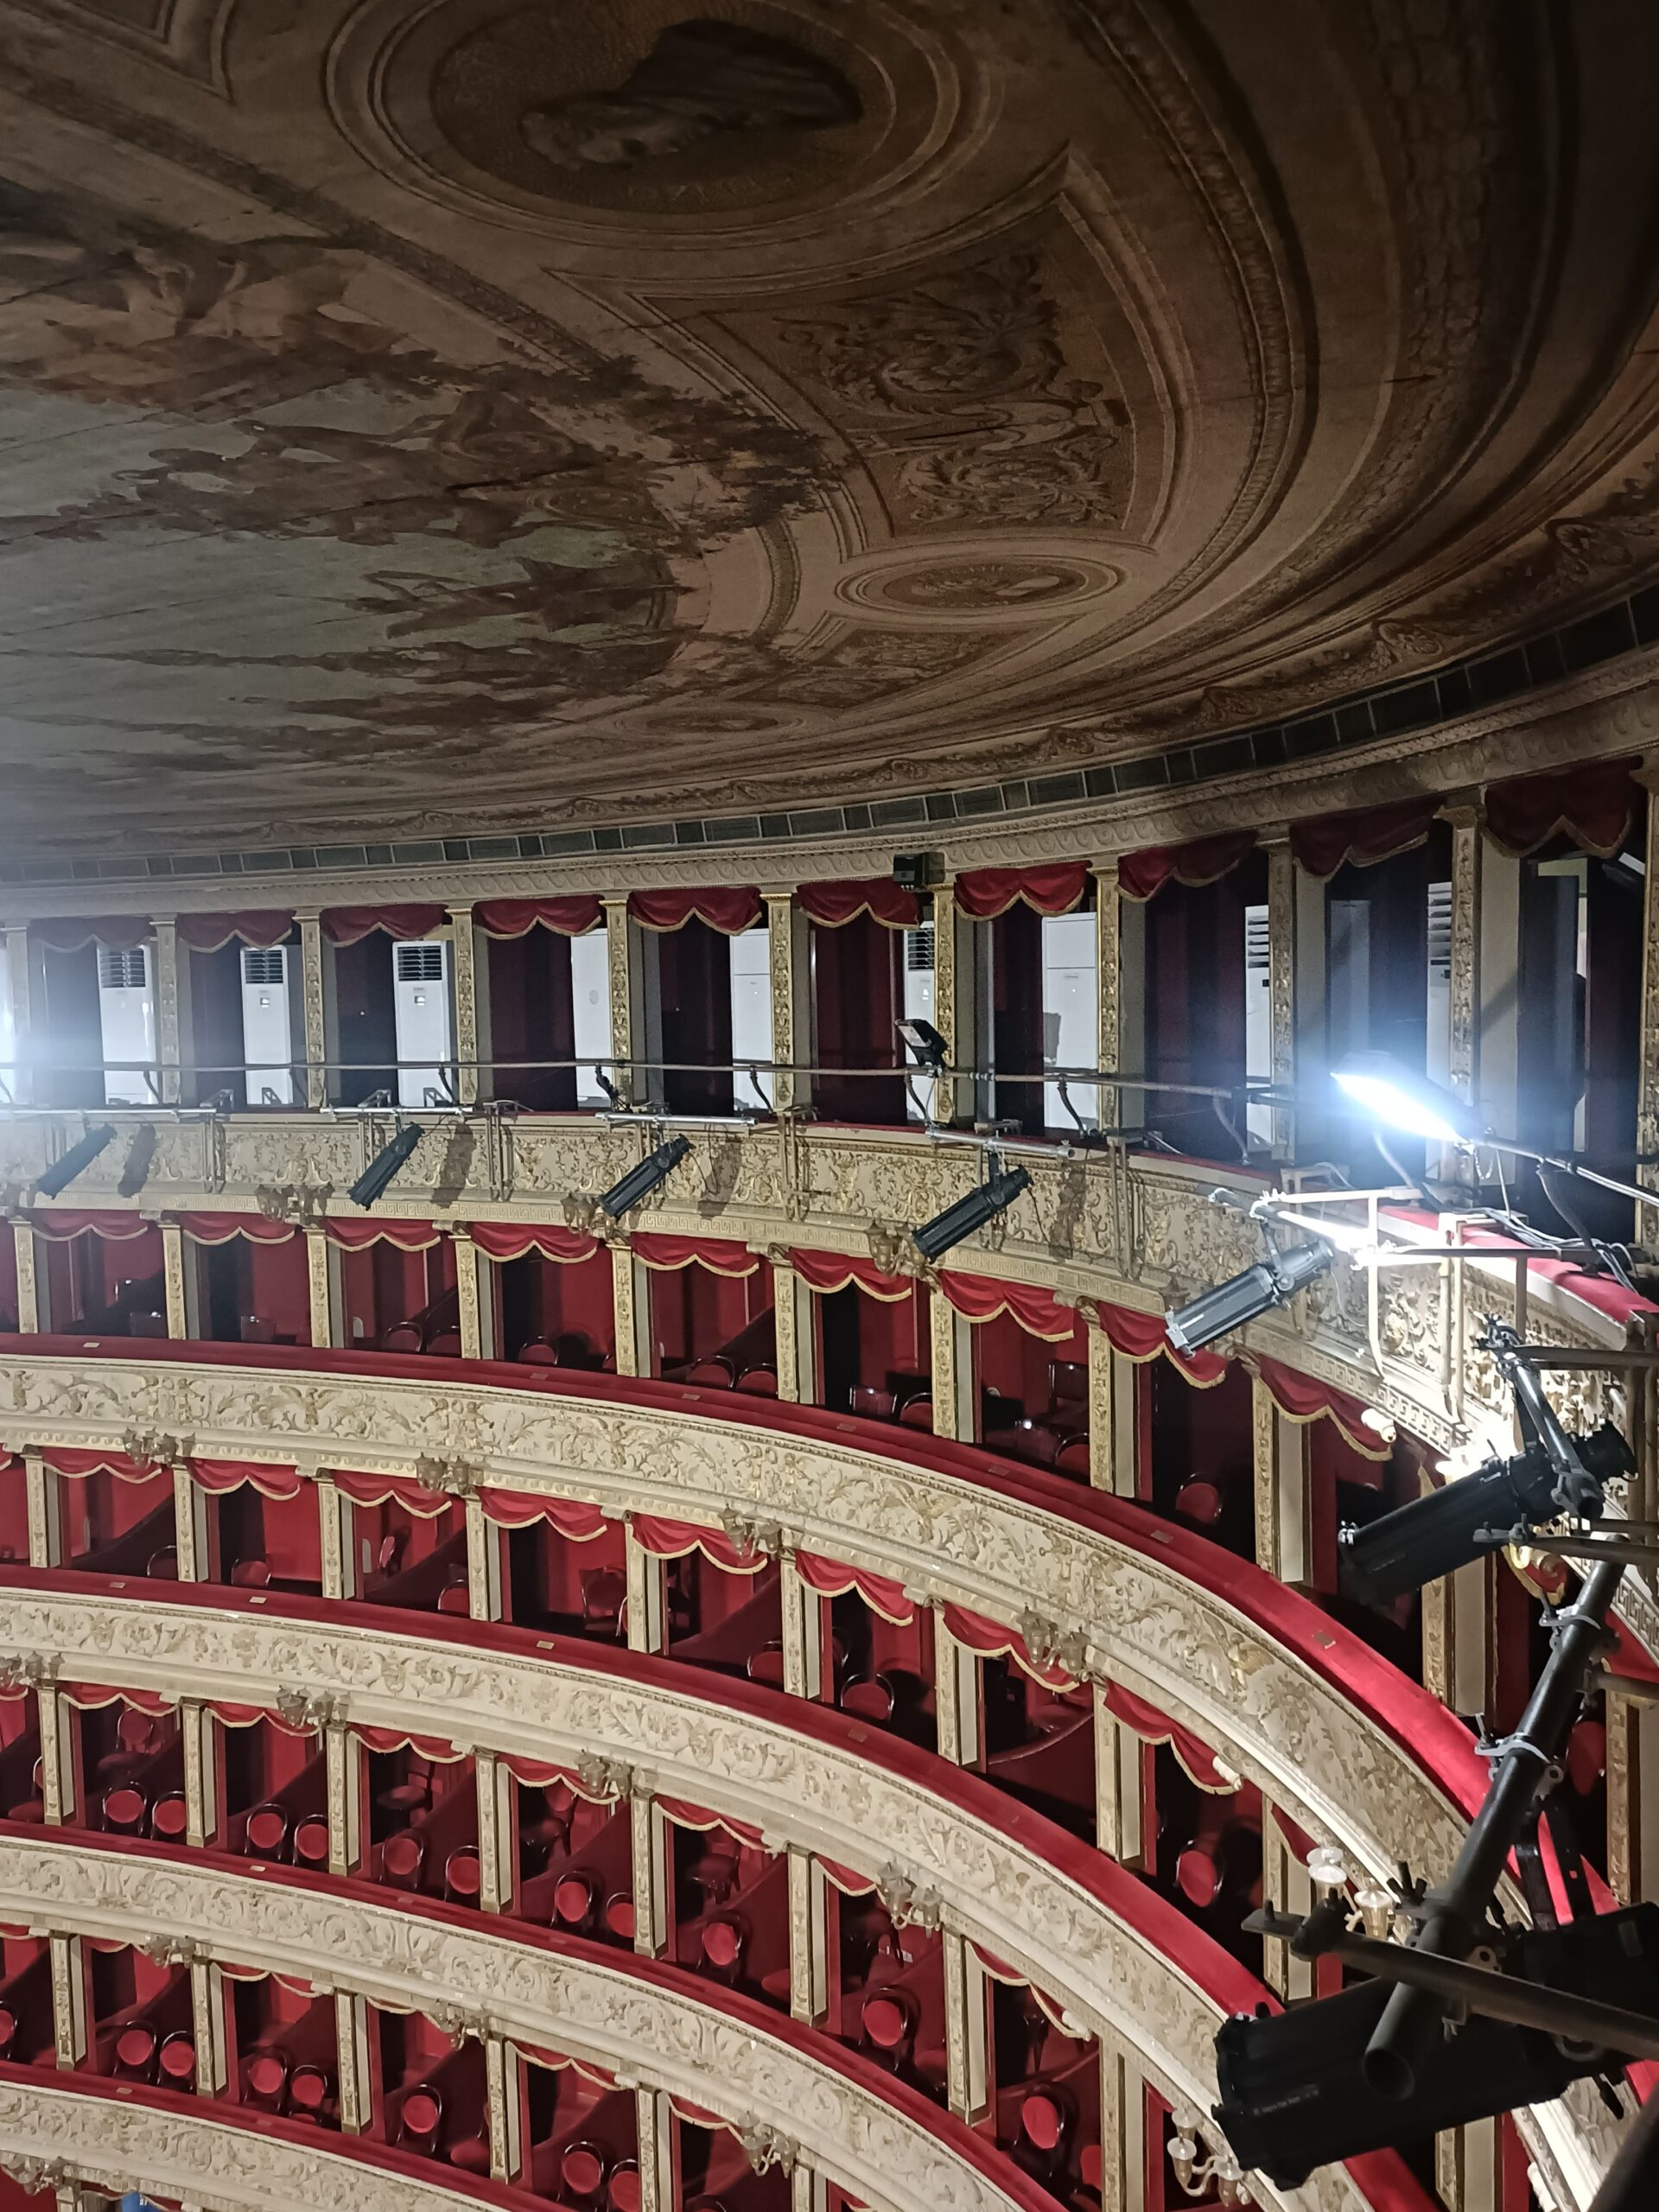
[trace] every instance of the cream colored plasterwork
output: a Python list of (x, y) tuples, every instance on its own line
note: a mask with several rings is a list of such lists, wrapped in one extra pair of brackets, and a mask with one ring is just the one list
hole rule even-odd
[(135, 2188), (160, 2201), (213, 2207), (213, 2212), (294, 2212), (294, 2207), (351, 2206), (353, 2212), (477, 2212), (478, 2196), (459, 2183), (447, 2187), (435, 2169), (378, 2167), (351, 2154), (348, 2139), (311, 2131), (296, 2139), (235, 2124), (224, 2108), (207, 2104), (188, 2110), (162, 2109), (139, 2099), (102, 2095), (41, 2080), (0, 2082), (0, 2165), (48, 2188), (65, 2177), (117, 2199)]
[(1390, 1739), (1313, 1667), (1160, 1557), (958, 1478), (840, 1445), (658, 1405), (624, 1406), (490, 1387), (121, 1360), (68, 1366), (13, 1357), (0, 1360), (0, 1446), (102, 1446), (135, 1433), (189, 1434), (200, 1454), (403, 1473), (443, 1462), (467, 1468), (472, 1481), (594, 1502), (613, 1518), (642, 1509), (720, 1526), (731, 1517), (780, 1529), (788, 1542), (894, 1576), (933, 1601), (952, 1601), (1075, 1650), (1078, 1662), (1129, 1688), (1188, 1725), (1305, 1825), (1350, 1847), (1381, 1875), (1403, 1856), (1432, 1876), (1445, 1871), (1459, 1831), (1452, 1808), (1403, 1742)]
[[(1211, 1166), (1134, 1158), (1109, 1146), (1084, 1160), (1030, 1158), (1032, 1185), (1002, 1218), (995, 1249), (974, 1238), (952, 1256), (963, 1271), (1041, 1285), (1059, 1298), (1156, 1313), (1259, 1258), (1255, 1225), (1210, 1202), (1218, 1185), (1254, 1198), (1261, 1184)], [(899, 1129), (805, 1128), (791, 1122), (690, 1130), (691, 1156), (632, 1221), (652, 1231), (868, 1255), (896, 1225), (924, 1221), (966, 1193), (978, 1179), (980, 1154)], [(1447, 1287), (1433, 1268), (1384, 1271), (1373, 1337), (1364, 1284), (1344, 1265), (1294, 1306), (1251, 1325), (1249, 1346), (1359, 1397), (1445, 1451), (1509, 1419), (1498, 1380), (1472, 1353), (1482, 1318), (1502, 1295), (1498, 1272), (1466, 1268), (1467, 1294), (1446, 1343)], [(306, 1115), (231, 1116), (208, 1138), (203, 1121), (111, 1111), (118, 1138), (76, 1183), (77, 1199), (90, 1207), (279, 1212), (311, 1224), (319, 1210), (353, 1214), (341, 1198), (361, 1166), (356, 1128)], [(483, 1146), (457, 1174), (451, 1128), (435, 1122), (380, 1213), (452, 1226), (480, 1220), (562, 1222), (639, 1161), (646, 1126), (524, 1116), (515, 1126), (505, 1162), (492, 1168)], [(0, 1122), (0, 1185), (30, 1184), (48, 1162), (49, 1144), (79, 1134), (74, 1116), (55, 1134), (49, 1116)], [(1535, 1284), (1532, 1319), (1563, 1342), (1588, 1344), (1622, 1341), (1624, 1331), (1563, 1291)], [(149, 1154), (143, 1201), (123, 1197), (119, 1185), (137, 1146)], [(314, 1281), (314, 1306), (321, 1305), (327, 1281)]]
[(54, 1931), (127, 1942), (162, 1939), (192, 1944), (198, 1957), (268, 1967), (374, 2002), (561, 2052), (714, 2110), (737, 2130), (770, 2129), (795, 2158), (823, 2171), (879, 2212), (911, 2212), (919, 2204), (949, 2212), (1007, 2212), (1016, 2202), (964, 2155), (966, 2139), (918, 2123), (847, 2075), (824, 2056), (797, 2048), (708, 2003), (595, 1959), (518, 1942), (509, 1923), (453, 1925), (402, 1907), (235, 1873), (181, 1858), (159, 1862), (62, 1843), (0, 1841), (0, 1897), (15, 1916), (50, 1924)]

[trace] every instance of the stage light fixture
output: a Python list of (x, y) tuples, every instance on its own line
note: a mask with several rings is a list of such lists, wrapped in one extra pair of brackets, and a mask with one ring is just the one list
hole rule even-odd
[(986, 1181), (911, 1233), (912, 1242), (925, 1260), (935, 1261), (1004, 1211), (1030, 1185), (1031, 1177), (1025, 1168), (998, 1169), (994, 1154), (990, 1156), (991, 1171)]
[(949, 1059), (950, 1049), (946, 1040), (931, 1023), (919, 1017), (907, 1017), (896, 1022), (895, 1027), (902, 1039), (914, 1055), (918, 1063), (928, 1075), (938, 1077)]
[(1166, 1336), (1179, 1352), (1190, 1353), (1239, 1328), (1297, 1294), (1332, 1268), (1335, 1252), (1327, 1243), (1300, 1246), (1287, 1253), (1273, 1253), (1268, 1259), (1249, 1268), (1166, 1316)]
[(1572, 1441), (1595, 1487), (1571, 1500), (1562, 1497), (1559, 1473), (1539, 1443), (1510, 1458), (1491, 1457), (1474, 1470), (1360, 1528), (1344, 1526), (1338, 1536), (1339, 1578), (1343, 1594), (1363, 1605), (1385, 1605), (1512, 1541), (1526, 1541), (1542, 1526), (1567, 1510), (1600, 1516), (1602, 1484), (1631, 1471), (1634, 1464), (1624, 1439), (1610, 1422)]
[(420, 1124), (411, 1122), (397, 1132), (389, 1143), (373, 1158), (348, 1191), (347, 1196), (353, 1204), (367, 1210), (378, 1199), (413, 1154), (423, 1133)]
[(50, 1199), (56, 1197), (103, 1153), (118, 1134), (113, 1125), (103, 1124), (88, 1128), (82, 1137), (36, 1179), (34, 1187), (35, 1197)]
[(676, 1135), (654, 1149), (645, 1159), (620, 1179), (597, 1202), (601, 1210), (615, 1220), (630, 1211), (661, 1185), (692, 1148), (689, 1138)]

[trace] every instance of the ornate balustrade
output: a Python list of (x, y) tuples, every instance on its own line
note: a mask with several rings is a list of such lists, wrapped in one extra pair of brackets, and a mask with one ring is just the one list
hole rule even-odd
[[(629, 1219), (656, 1232), (733, 1238), (762, 1252), (812, 1247), (855, 1254), (927, 1277), (903, 1232), (964, 1195), (980, 1179), (982, 1154), (909, 1132), (785, 1121), (689, 1130), (692, 1154), (657, 1198)], [(1256, 1225), (1208, 1200), (1218, 1186), (1248, 1200), (1262, 1180), (1236, 1167), (1135, 1155), (1112, 1146), (1085, 1155), (1022, 1158), (1033, 1181), (1007, 1212), (953, 1255), (957, 1265), (977, 1274), (1037, 1284), (1089, 1314), (1090, 1301), (1152, 1313), (1254, 1262), (1262, 1249)], [(1251, 1325), (1246, 1344), (1358, 1397), (1443, 1449), (1507, 1429), (1509, 1408), (1502, 1384), (1474, 1345), (1483, 1315), (1516, 1313), (1515, 1265), (1493, 1262), (1358, 1271), (1344, 1262), (1292, 1306)], [(362, 1218), (344, 1196), (391, 1126), (317, 1115), (141, 1115), (114, 1111), (118, 1139), (73, 1183), (73, 1203), (165, 1215), (168, 1211), (258, 1211), (306, 1225), (334, 1214)], [(377, 1215), (460, 1226), (475, 1221), (567, 1221), (594, 1226), (592, 1198), (638, 1162), (652, 1141), (652, 1127), (558, 1116), (483, 1116), (434, 1122)], [(1632, 1302), (1557, 1268), (1532, 1268), (1527, 1276), (1527, 1319), (1535, 1334), (1582, 1347), (1624, 1344)], [(41, 1113), (14, 1116), (0, 1130), (0, 1188), (16, 1207), (45, 1166), (79, 1135), (84, 1116)], [(1599, 1408), (1598, 1383), (1580, 1386)]]

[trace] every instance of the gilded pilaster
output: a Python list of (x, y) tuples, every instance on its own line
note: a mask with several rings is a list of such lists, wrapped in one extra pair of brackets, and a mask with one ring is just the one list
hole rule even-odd
[[(1287, 836), (1267, 840), (1268, 887), (1268, 919), (1269, 1039), (1269, 1075), (1275, 1090), (1292, 1090), (1297, 1077), (1296, 1031), (1297, 932), (1296, 864)], [(1274, 1106), (1271, 1118), (1273, 1154), (1278, 1160), (1294, 1159), (1297, 1147), (1294, 1106)]]
[(228, 2078), (225, 1998), (219, 1967), (210, 1961), (194, 1961), (190, 1965), (192, 2025), (196, 2059), (195, 2088), (199, 2096), (217, 2096), (226, 2088)]
[(631, 1522), (626, 1529), (625, 1560), (627, 1588), (626, 1613), (628, 1649), (649, 1653), (662, 1652), (665, 1641), (665, 1561), (646, 1550), (635, 1536)]
[(1309, 1432), (1306, 1425), (1293, 1423), (1282, 1415), (1262, 1381), (1252, 1378), (1253, 1481), (1256, 1563), (1267, 1573), (1288, 1584), (1308, 1580)]
[(1436, 2191), (1446, 2212), (1496, 2212), (1499, 2190), (1499, 2166), (1496, 2120), (1488, 2119), (1436, 2135), (1435, 2140)]
[(786, 1552), (779, 1563), (784, 1686), (789, 1694), (816, 1700), (822, 1688), (822, 1600), (800, 1578), (792, 1554)]
[(829, 2001), (828, 1901), (825, 1875), (810, 1853), (791, 1846), (788, 1853), (790, 1933), (791, 2010), (793, 2018), (808, 2025), (820, 2024), (827, 2016)]
[(510, 2040), (491, 2033), (482, 2038), (486, 2066), (486, 2111), (492, 2179), (507, 2183), (518, 2178), (523, 2163), (521, 2115), (523, 2102), (520, 2077), (524, 2060)]
[(1100, 2183), (1101, 2212), (1141, 2212), (1144, 2202), (1144, 2159), (1138, 2120), (1143, 2101), (1140, 2077), (1125, 2056), (1103, 2039), (1099, 2046), (1101, 2178)]
[(186, 1700), (178, 1706), (187, 1824), (186, 1842), (190, 1848), (204, 1848), (217, 1837), (219, 1827), (215, 1722), (210, 1709), (196, 1700)]
[(299, 911), (296, 917), (300, 931), (302, 1027), (306, 1063), (306, 1098), (308, 1108), (315, 1109), (327, 1103), (327, 1037), (323, 943), (319, 911)]
[(616, 1371), (620, 1376), (645, 1376), (651, 1371), (649, 1327), (650, 1299), (648, 1277), (625, 1242), (616, 1241), (610, 1246)]
[(636, 1039), (635, 968), (626, 897), (604, 898), (603, 903), (607, 937), (613, 1078), (623, 1103), (648, 1094), (649, 1081), (638, 1079), (632, 1067)]
[(351, 1501), (342, 1497), (329, 1471), (318, 1468), (315, 1478), (319, 1527), (320, 1568), (323, 1598), (336, 1600), (351, 1598), (356, 1595), (357, 1579), (353, 1542), (353, 1510)]
[(480, 1027), (479, 983), (473, 906), (467, 904), (448, 906), (452, 927), (452, 971), (456, 1061), (456, 1096), (462, 1107), (476, 1104), (480, 1096)]
[[(959, 954), (958, 933), (963, 923), (950, 887), (944, 885), (933, 892), (934, 1005), (933, 1025), (944, 1042), (948, 1061), (956, 1065), (964, 1041), (971, 1036), (971, 1019), (965, 1020), (962, 998), (963, 976)], [(944, 1079), (935, 1084), (929, 1112), (932, 1119), (944, 1123), (955, 1120), (963, 1098), (972, 1111), (972, 1085)], [(925, 1090), (918, 1081), (918, 1094), (926, 1097)]]
[(472, 1618), (488, 1622), (501, 1619), (503, 1612), (504, 1532), (489, 1520), (478, 1497), (469, 1495), (464, 1501), (467, 1567), (468, 1609)]
[(772, 1077), (774, 1109), (781, 1114), (807, 1103), (810, 1094), (810, 1078), (781, 1071), (804, 1066), (810, 1059), (810, 961), (807, 956), (805, 917), (798, 912), (792, 892), (768, 890), (765, 895), (768, 929), (772, 1058), (780, 1071)]
[(1094, 1694), (1096, 1847), (1123, 1866), (1133, 1868), (1140, 1864), (1142, 1850), (1140, 1739), (1117, 1722), (1106, 1706), (1104, 1692), (1097, 1688)]
[(966, 1937), (947, 1929), (941, 1936), (944, 1974), (948, 2103), (950, 2112), (969, 2124), (982, 2117), (988, 2106), (987, 2025), (987, 1995), (983, 1971), (977, 1956)]
[(207, 1502), (200, 1484), (194, 1479), (188, 1461), (175, 1461), (171, 1469), (175, 1519), (175, 1543), (177, 1578), (181, 1583), (207, 1580), (210, 1567)]
[[(1121, 1063), (1121, 913), (1122, 899), (1118, 861), (1115, 858), (1095, 863), (1092, 871), (1096, 880), (1096, 934), (1097, 1010), (1096, 1065), (1102, 1071), (1117, 1072)], [(1119, 1119), (1114, 1092), (1103, 1096), (1100, 1120), (1104, 1126), (1116, 1126)]]
[(368, 2007), (365, 1999), (339, 1990), (335, 1993), (337, 2078), (340, 2124), (343, 2133), (359, 2133), (367, 2131), (372, 2121)]
[(363, 1821), (364, 1755), (361, 1745), (347, 1724), (331, 1720), (323, 1728), (330, 1874), (344, 1876), (355, 1872), (361, 1854), (365, 1834)]
[(664, 2091), (641, 2086), (635, 2089), (640, 2212), (673, 2212), (678, 2199), (675, 2156), (675, 2124), (671, 2101)]
[(46, 1326), (42, 1277), (37, 1271), (38, 1243), (32, 1225), (24, 1220), (14, 1220), (12, 1224), (18, 1305), (18, 1328), (22, 1334), (41, 1333)]
[(638, 1792), (629, 1798), (632, 1843), (632, 1861), (635, 1953), (647, 1956), (662, 1956), (668, 1942), (669, 1862), (667, 1821), (648, 1793)]
[(934, 1609), (937, 1747), (940, 1756), (963, 1766), (975, 1766), (980, 1755), (980, 1671), (976, 1656), (952, 1635), (945, 1625), (943, 1606)]
[(1636, 775), (1648, 794), (1644, 861), (1642, 988), (1638, 1058), (1638, 1103), (1637, 1143), (1639, 1180), (1659, 1189), (1659, 759), (1650, 755)]
[(308, 1310), (310, 1338), (313, 1347), (324, 1348), (338, 1345), (340, 1335), (340, 1301), (337, 1296), (337, 1260), (326, 1233), (319, 1227), (307, 1227), (304, 1231), (307, 1252)]
[(187, 1007), (176, 919), (159, 917), (153, 924), (154, 980), (160, 1096), (163, 1105), (178, 1105), (182, 1096), (184, 1068), (188, 1052)]
[(175, 1341), (188, 1341), (192, 1332), (187, 1275), (188, 1259), (183, 1230), (175, 1222), (162, 1222), (161, 1232), (162, 1247), (165, 1310), (168, 1338)]
[(516, 1827), (513, 1776), (495, 1753), (480, 1748), (474, 1753), (480, 1882), (480, 1908), (487, 1912), (502, 1912), (510, 1910), (516, 1885)]
[(493, 1346), (486, 1349), (482, 1270), (487, 1266), (467, 1227), (457, 1224), (451, 1233), (455, 1262), (459, 1329), (462, 1359), (475, 1360), (493, 1356)]
[(82, 2063), (86, 2054), (87, 2001), (86, 1964), (81, 1937), (54, 1934), (48, 1936), (49, 1961), (55, 2063), (59, 2070), (70, 2071)]
[[(1311, 1909), (1313, 1899), (1311, 1884), (1305, 1867), (1298, 1860), (1269, 1806), (1264, 1801), (1262, 1816), (1263, 1904), (1274, 1910), (1303, 1916)], [(1313, 1962), (1295, 1956), (1284, 1939), (1267, 1938), (1263, 1946), (1263, 1978), (1281, 1999), (1298, 1999), (1313, 1994)]]
[(1087, 1331), (1088, 1392), (1090, 1485), (1109, 1492), (1116, 1489), (1116, 1433), (1114, 1412), (1114, 1351), (1103, 1330), (1091, 1323)]
[(63, 1555), (61, 1478), (46, 1466), (39, 1453), (24, 1453), (25, 1486), (30, 1566), (48, 1567), (62, 1564)]
[(73, 1756), (73, 1734), (69, 1711), (50, 1680), (40, 1683), (36, 1700), (41, 1781), (42, 1820), (47, 1826), (62, 1826), (73, 1819), (75, 1812), (74, 1764)]
[(817, 1402), (817, 1357), (812, 1293), (773, 1246), (771, 1252), (773, 1283), (778, 1394), (781, 1400), (810, 1405)]
[(1442, 810), (1452, 832), (1448, 1014), (1448, 1087), (1465, 1103), (1473, 1103), (1477, 1095), (1479, 928), (1479, 910), (1483, 849), (1481, 810), (1475, 806), (1457, 806)]
[(930, 1294), (930, 1325), (931, 1351), (931, 1389), (935, 1434), (971, 1442), (975, 1437), (971, 1325), (940, 1292)]

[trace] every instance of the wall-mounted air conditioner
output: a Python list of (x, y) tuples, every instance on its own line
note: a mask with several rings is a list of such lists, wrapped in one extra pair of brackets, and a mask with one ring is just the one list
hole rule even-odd
[(105, 1089), (106, 1103), (112, 1105), (153, 1103), (157, 1095), (143, 1071), (156, 1058), (156, 1006), (148, 948), (143, 945), (125, 950), (101, 945), (98, 952), (98, 975), (103, 1061), (105, 1065)]
[[(935, 1020), (935, 925), (928, 924), (904, 931), (903, 1014), (906, 1020)], [(916, 1099), (929, 1100), (931, 1086), (925, 1078), (917, 1076), (909, 1052), (899, 1044), (902, 1063), (911, 1067), (911, 1082), (906, 1093), (906, 1116), (912, 1120), (924, 1118)]]
[[(772, 1016), (769, 927), (763, 924), (729, 938), (733, 1063), (770, 1060), (772, 1054)], [(734, 1077), (734, 1100), (740, 1109), (757, 1105), (756, 1087), (745, 1074)], [(763, 1074), (757, 1078), (758, 1088), (768, 1108), (774, 1103), (774, 1079)]]
[(393, 947), (395, 1030), (400, 1104), (406, 1108), (443, 1106), (454, 1103), (448, 1079), (454, 1058), (454, 1029), (450, 982), (450, 947), (447, 939), (395, 944)]
[[(250, 1106), (288, 1106), (295, 1103), (292, 1061), (294, 1027), (289, 948), (280, 945), (270, 948), (243, 946), (240, 954), (242, 1019), (247, 1096)], [(211, 1088), (219, 1078), (209, 1077)]]
[(607, 1062), (613, 1048), (608, 937), (604, 926), (570, 939), (570, 969), (573, 1006), (573, 1050), (576, 1062), (576, 1097), (579, 1107), (603, 1107), (610, 1102), (593, 1074), (595, 1065)]

